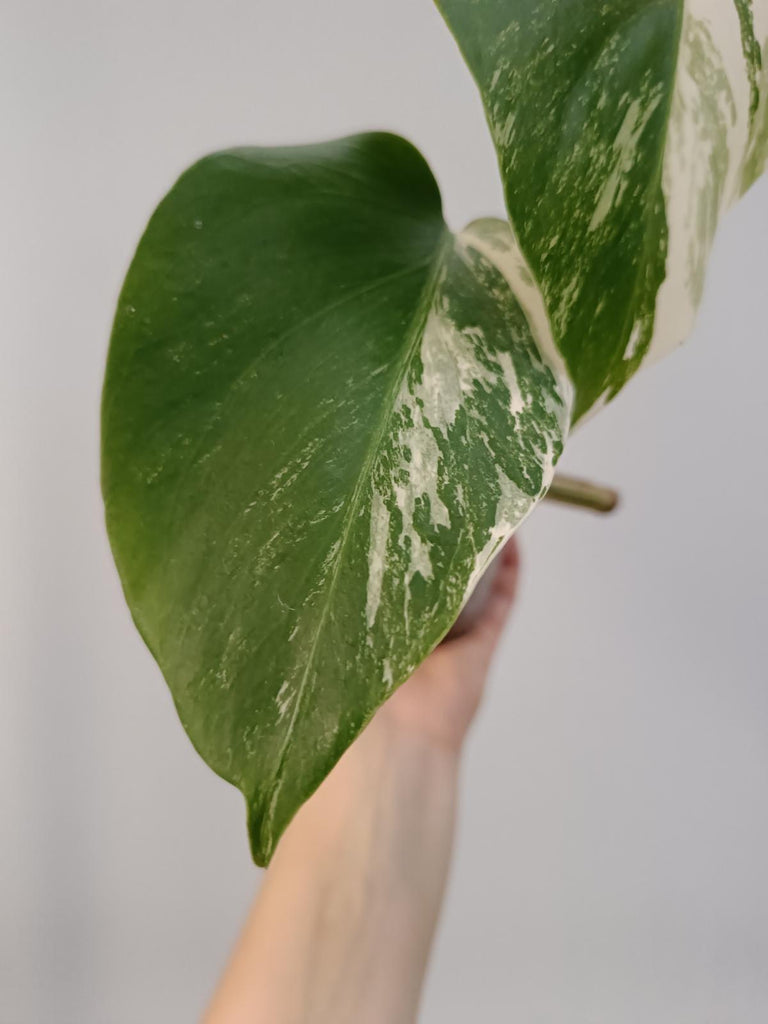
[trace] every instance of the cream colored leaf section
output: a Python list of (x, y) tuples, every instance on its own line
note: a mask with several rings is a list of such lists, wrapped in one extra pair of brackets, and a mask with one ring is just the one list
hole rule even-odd
[[(736, 0), (686, 0), (680, 51), (663, 166), (663, 187), (669, 236), (666, 278), (657, 296), (654, 336), (644, 362), (653, 363), (679, 345), (690, 334), (702, 296), (708, 259), (718, 224), (725, 211), (743, 195), (746, 173), (756, 178), (765, 168), (765, 152), (757, 167), (757, 149), (766, 132), (768, 82), (765, 66), (756, 75), (745, 55), (744, 31)], [(768, 0), (744, 0), (743, 12), (752, 17), (752, 28), (757, 39), (768, 40)], [(759, 104), (755, 110), (755, 85)]]

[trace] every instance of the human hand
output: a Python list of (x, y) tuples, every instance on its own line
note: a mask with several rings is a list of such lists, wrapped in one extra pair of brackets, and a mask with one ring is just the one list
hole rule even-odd
[(491, 661), (515, 598), (518, 583), (520, 560), (516, 539), (512, 538), (497, 557), (499, 564), (489, 570), (493, 575), (490, 593), (480, 615), (468, 631), (460, 636), (446, 638), (429, 656), (378, 712), (376, 717), (386, 721), (390, 727), (402, 728), (440, 746), (456, 751), (460, 748), (480, 703)]
[(411, 1024), (416, 1021), (420, 992), (450, 863), (461, 745), (481, 699), (490, 662), (514, 599), (518, 577), (519, 553), (512, 540), (500, 555), (488, 599), (475, 623), (463, 635), (445, 640), (383, 706), (289, 826), (281, 840), (239, 944), (206, 1017), (206, 1024), (229, 1024), (333, 1021), (337, 1024)]

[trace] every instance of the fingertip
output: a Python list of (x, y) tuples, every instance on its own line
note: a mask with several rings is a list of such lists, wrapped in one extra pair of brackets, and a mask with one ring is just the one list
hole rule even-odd
[(494, 581), (494, 589), (502, 591), (512, 598), (516, 590), (520, 569), (520, 558), (519, 547), (513, 537), (505, 546), (502, 551), (500, 568)]
[(519, 545), (515, 536), (512, 536), (505, 544), (500, 553), (500, 561), (503, 568), (507, 572), (519, 570), (521, 560)]

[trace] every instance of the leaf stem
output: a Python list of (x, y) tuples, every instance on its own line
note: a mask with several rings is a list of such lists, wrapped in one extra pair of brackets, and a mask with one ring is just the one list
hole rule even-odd
[(603, 514), (612, 512), (617, 506), (619, 502), (619, 496), (616, 490), (584, 480), (561, 474), (556, 474), (546, 496), (548, 500), (586, 509)]

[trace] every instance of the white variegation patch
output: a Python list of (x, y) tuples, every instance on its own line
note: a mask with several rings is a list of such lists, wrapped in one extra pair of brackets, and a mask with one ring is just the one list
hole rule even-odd
[(629, 175), (633, 168), (637, 157), (638, 147), (645, 131), (653, 115), (663, 100), (662, 89), (658, 86), (645, 95), (632, 99), (629, 103), (621, 126), (606, 155), (603, 181), (589, 227), (590, 232), (597, 231), (617, 204), (623, 199), (629, 180)]
[(414, 518), (417, 500), (424, 498), (429, 504), (431, 525), (450, 527), (450, 513), (439, 494), (439, 470), (441, 455), (435, 429), (426, 422), (424, 411), (407, 377), (403, 382), (395, 409), (395, 418), (402, 424), (397, 435), (394, 447), (399, 456), (391, 476), (392, 492), (403, 521), (399, 541), (401, 548), (409, 547), (409, 558), (405, 577), (406, 589), (417, 572), (425, 579), (433, 577), (429, 542), (415, 526)]
[(459, 409), (473, 390), (476, 382), (481, 386), (491, 384), (497, 379), (492, 371), (477, 358), (478, 346), (483, 340), (481, 326), (463, 332), (456, 329), (448, 314), (440, 287), (435, 303), (427, 319), (420, 351), (423, 374), (411, 396), (421, 408), (432, 429), (438, 429), (446, 438)]
[[(490, 290), (491, 307), (521, 309), (529, 346), (542, 373), (548, 374), (548, 385), (541, 389), (520, 378), (507, 337), (490, 338), (481, 308), (476, 322), (458, 324), (452, 308), (454, 289), (447, 260), (439, 272), (412, 368), (403, 378), (392, 413), (392, 436), (372, 473), (369, 540), (367, 554), (366, 619), (369, 647), (387, 587), (401, 584), (402, 620), (406, 633), (418, 627), (411, 620), (411, 587), (416, 576), (427, 582), (434, 578), (433, 551), (440, 529), (458, 531), (466, 514), (464, 491), (454, 463), (449, 471), (446, 457), (473, 459), (471, 448), (460, 454), (468, 442), (457, 425), (460, 410), (492, 459), (496, 503), (495, 514), (466, 566), (457, 566), (465, 603), (496, 551), (519, 526), (551, 484), (555, 462), (569, 428), (573, 390), (564, 361), (557, 350), (540, 294), (507, 222), (491, 219), (475, 222), (453, 240), (453, 254), (484, 293)], [(536, 465), (541, 484), (527, 494), (510, 479), (498, 460), (511, 452), (501, 450), (486, 415), (502, 416), (506, 433), (524, 432), (539, 423), (538, 443), (530, 446), (529, 455)], [(455, 487), (454, 506), (448, 508), (445, 486)]]
[(390, 515), (388, 507), (378, 490), (374, 487), (372, 492), (371, 507), (370, 537), (368, 553), (368, 574), (366, 608), (366, 618), (369, 631), (373, 627), (380, 602), (382, 582), (386, 566), (386, 553)]
[[(751, 114), (752, 91), (739, 18), (735, 0), (686, 0), (679, 58), (663, 166), (663, 182), (669, 238), (668, 243), (667, 274), (657, 298), (653, 339), (643, 362), (654, 363), (683, 342), (690, 333), (701, 298), (707, 261), (719, 220), (725, 211), (742, 195), (745, 164), (750, 154), (753, 118)], [(751, 7), (757, 39), (768, 39), (768, 0), (753, 0)], [(766, 82), (763, 78), (761, 103), (766, 103)]]
[(524, 311), (542, 358), (550, 368), (556, 380), (558, 389), (569, 412), (573, 402), (573, 389), (567, 367), (554, 339), (550, 320), (541, 291), (508, 223), (495, 218), (483, 218), (471, 223), (459, 236), (459, 240), (463, 245), (480, 253), (499, 270)]

